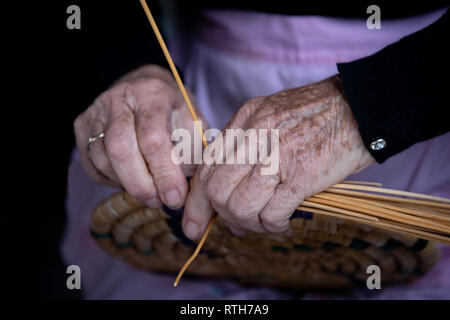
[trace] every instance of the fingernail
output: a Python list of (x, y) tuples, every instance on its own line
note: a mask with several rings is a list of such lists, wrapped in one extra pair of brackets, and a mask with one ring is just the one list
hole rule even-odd
[(150, 199), (151, 200), (146, 201), (147, 206), (151, 208), (160, 208), (162, 205), (162, 201), (161, 203), (160, 199), (156, 196)]
[(166, 203), (169, 207), (176, 207), (180, 204), (181, 200), (181, 198), (179, 192), (175, 189), (174, 189), (165, 193), (164, 196)]
[(198, 237), (199, 229), (198, 225), (192, 222), (188, 222), (185, 226), (184, 230), (187, 237), (191, 239), (195, 239)]

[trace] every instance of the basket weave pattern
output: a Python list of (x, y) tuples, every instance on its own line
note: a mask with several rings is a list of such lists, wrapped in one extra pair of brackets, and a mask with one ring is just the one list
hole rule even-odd
[[(407, 280), (426, 272), (439, 260), (440, 252), (436, 243), (397, 233), (389, 232), (341, 220), (298, 210), (292, 216), (288, 230), (280, 234), (261, 234), (250, 232), (241, 237), (231, 234), (219, 218), (215, 224), (199, 256), (188, 269), (187, 274), (205, 277), (220, 277), (234, 279), (245, 283), (298, 289), (315, 288), (343, 288), (365, 283), (368, 276), (366, 272), (368, 266), (375, 264), (381, 267), (382, 283), (387, 283)], [(125, 192), (120, 192), (104, 200), (94, 211), (91, 221), (91, 233), (100, 247), (110, 254), (137, 267), (155, 271), (177, 273), (193, 252), (196, 244), (185, 237), (181, 229), (182, 210), (158, 209), (150, 209)]]

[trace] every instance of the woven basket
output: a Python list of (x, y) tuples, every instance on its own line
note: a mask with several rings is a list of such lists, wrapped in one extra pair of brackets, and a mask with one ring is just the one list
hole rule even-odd
[[(381, 267), (382, 284), (406, 280), (425, 273), (439, 260), (440, 252), (436, 243), (398, 233), (389, 232), (303, 211), (296, 211), (291, 218), (289, 229), (281, 234), (260, 234), (251, 232), (241, 237), (233, 236), (218, 218), (199, 256), (188, 269), (187, 274), (205, 277), (217, 277), (234, 279), (245, 283), (298, 289), (325, 288), (342, 288), (365, 284), (367, 277), (367, 267), (374, 264)], [(176, 273), (193, 253), (196, 244), (184, 236), (181, 227), (182, 210), (158, 209), (151, 209), (145, 206), (125, 192), (119, 192), (105, 200), (94, 210), (91, 221), (91, 233), (100, 247), (113, 256), (121, 259), (134, 266), (154, 271)]]

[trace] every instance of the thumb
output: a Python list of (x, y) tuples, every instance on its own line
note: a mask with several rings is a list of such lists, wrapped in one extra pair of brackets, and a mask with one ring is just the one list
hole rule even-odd
[(198, 240), (204, 232), (209, 222), (215, 214), (215, 211), (212, 206), (206, 195), (206, 182), (202, 182), (199, 177), (199, 173), (202, 168), (200, 168), (196, 173), (195, 177), (191, 181), (191, 189), (188, 195), (184, 210), (182, 221), (182, 227), (186, 236), (192, 240)]

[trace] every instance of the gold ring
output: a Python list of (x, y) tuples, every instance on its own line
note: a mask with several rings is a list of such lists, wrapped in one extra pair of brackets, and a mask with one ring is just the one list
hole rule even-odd
[(105, 135), (104, 132), (102, 132), (97, 135), (93, 136), (89, 136), (87, 143), (87, 148), (89, 151), (90, 147), (90, 144), (99, 139), (104, 138)]

